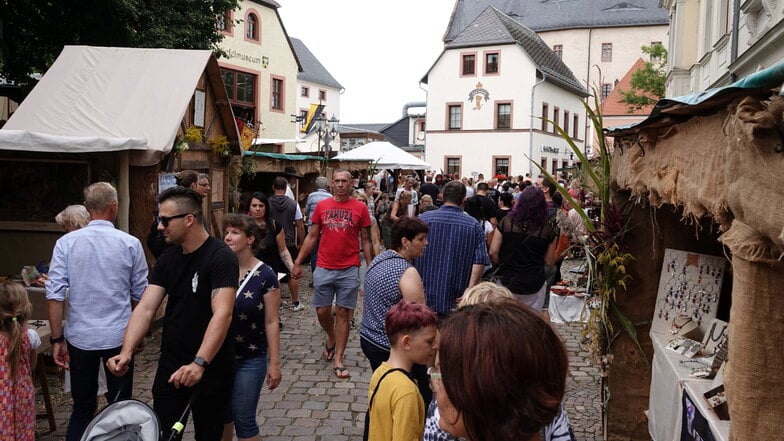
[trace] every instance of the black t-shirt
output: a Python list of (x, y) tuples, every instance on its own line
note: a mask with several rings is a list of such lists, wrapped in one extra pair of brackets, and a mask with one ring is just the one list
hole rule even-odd
[[(280, 232), (282, 228), (276, 221), (271, 219), (270, 222), (272, 225), (267, 224), (267, 232), (255, 254), (255, 257), (271, 267), (276, 272), (288, 272), (288, 271), (280, 256), (277, 241), (277, 236)], [(296, 254), (292, 258), (296, 258)]]
[[(160, 359), (159, 364), (172, 372), (181, 366), (192, 362), (203, 340), (204, 334), (212, 317), (211, 292), (217, 288), (232, 287), (237, 289), (239, 269), (236, 256), (223, 242), (210, 236), (196, 251), (184, 255), (181, 246), (177, 245), (166, 250), (157, 261), (150, 275), (150, 283), (165, 288), (168, 300), (164, 317)], [(234, 352), (232, 339), (227, 338), (205, 372), (205, 377), (223, 375), (233, 370)]]
[(538, 291), (544, 283), (545, 279), (544, 270), (545, 258), (548, 248), (557, 235), (547, 222), (540, 229), (530, 230), (525, 226), (515, 222), (511, 216), (506, 216), (498, 223), (498, 233), (502, 234), (502, 244), (499, 253), (499, 265), (503, 264), (498, 273), (504, 286), (516, 294), (530, 294)]
[(479, 195), (474, 196), (480, 199), (482, 206), (482, 211), (485, 219), (489, 220), (492, 218), (496, 218), (497, 205), (489, 196)]
[(437, 200), (440, 190), (438, 186), (432, 183), (426, 182), (420, 186), (420, 193), (424, 195), (425, 194), (430, 195), (435, 203), (436, 199)]

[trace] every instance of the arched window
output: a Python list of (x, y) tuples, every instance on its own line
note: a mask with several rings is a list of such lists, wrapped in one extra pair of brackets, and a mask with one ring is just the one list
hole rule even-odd
[(246, 38), (253, 40), (258, 40), (258, 17), (252, 13), (247, 16), (246, 21)]

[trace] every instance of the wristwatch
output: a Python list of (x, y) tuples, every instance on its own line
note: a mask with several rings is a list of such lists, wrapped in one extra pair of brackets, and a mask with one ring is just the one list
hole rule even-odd
[(198, 356), (197, 355), (193, 361), (193, 363), (203, 368), (206, 368), (209, 364), (206, 360), (201, 357)]
[(64, 335), (60, 335), (62, 336), (55, 338), (51, 338), (50, 336), (50, 344), (54, 344), (63, 342), (65, 339)]

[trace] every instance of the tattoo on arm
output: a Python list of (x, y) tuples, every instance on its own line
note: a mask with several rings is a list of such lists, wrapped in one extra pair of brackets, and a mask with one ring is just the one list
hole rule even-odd
[(220, 288), (216, 288), (211, 291), (211, 300), (214, 300), (218, 294), (220, 290)]
[(282, 260), (288, 271), (292, 271), (293, 265), (293, 261), (290, 252), (287, 250), (285, 250), (279, 254)]

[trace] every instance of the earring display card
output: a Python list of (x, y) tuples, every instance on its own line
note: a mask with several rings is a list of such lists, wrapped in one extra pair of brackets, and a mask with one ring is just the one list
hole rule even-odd
[(678, 336), (685, 326), (684, 321), (691, 319), (688, 327), (692, 327), (692, 322), (697, 324), (699, 338), (705, 335), (709, 326), (716, 315), (720, 293), (727, 262), (724, 257), (706, 255), (671, 249), (666, 249), (658, 288), (656, 305), (652, 322), (651, 331), (670, 337)]

